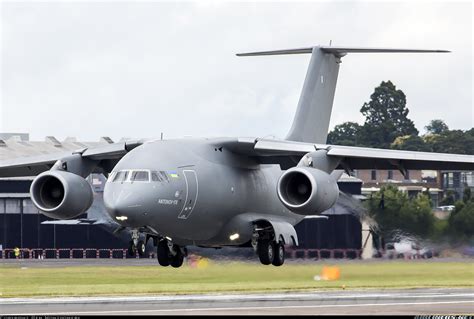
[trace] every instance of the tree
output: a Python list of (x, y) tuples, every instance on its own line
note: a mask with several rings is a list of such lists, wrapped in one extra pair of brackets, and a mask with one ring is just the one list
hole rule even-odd
[(467, 183), (463, 186), (465, 187), (463, 193), (463, 201), (464, 203), (468, 203), (472, 198), (471, 190), (469, 186), (468, 187)]
[(461, 130), (449, 130), (445, 131), (440, 134), (427, 134), (422, 138), (428, 146), (435, 152), (446, 153), (469, 154), (474, 154), (474, 133), (471, 133), (472, 129), (465, 132)]
[(366, 146), (389, 148), (391, 143), (399, 136), (412, 135), (418, 135), (418, 131), (415, 127), (413, 122), (407, 116), (409, 111), (406, 105), (406, 96), (401, 90), (397, 90), (395, 85), (390, 81), (385, 82), (383, 81), (374, 91), (370, 98), (371, 100), (363, 105), (360, 112), (366, 117), (362, 132), (362, 137)]
[(451, 190), (448, 190), (444, 196), (439, 203), (440, 206), (445, 206), (454, 205), (455, 201), (455, 192)]
[(375, 88), (369, 102), (364, 103), (360, 111), (366, 117), (363, 125), (353, 122), (346, 122), (336, 126), (328, 135), (326, 143), (351, 146), (361, 146), (404, 150), (448, 153), (469, 154), (474, 155), (474, 127), (467, 131), (457, 130), (450, 130), (444, 121), (439, 119), (431, 120), (426, 127), (427, 133), (420, 137), (414, 123), (408, 117), (409, 110), (406, 106), (406, 95), (390, 81), (386, 81)]
[(472, 129), (466, 131), (465, 134), (467, 134), (468, 137), (473, 137), (474, 139), (474, 128), (470, 128)]
[(345, 122), (345, 123), (334, 126), (336, 127), (328, 134), (327, 143), (330, 144), (342, 145), (351, 146), (356, 146), (358, 145), (361, 126), (355, 122)]
[(429, 145), (420, 137), (416, 135), (407, 135), (405, 136), (401, 136), (397, 137), (393, 143), (391, 144), (391, 148), (394, 149), (402, 150), (419, 151), (424, 151), (428, 152), (432, 150), (431, 149)]
[(466, 203), (462, 201), (456, 202), (455, 209), (451, 214), (449, 218), (449, 225), (451, 233), (457, 237), (463, 239), (468, 239), (474, 237), (474, 201), (470, 201)]
[(440, 134), (444, 132), (449, 130), (448, 126), (447, 126), (443, 120), (437, 119), (433, 119), (435, 120), (431, 120), (430, 123), (424, 128), (426, 129), (428, 133), (435, 134)]
[[(435, 218), (431, 211), (430, 200), (428, 196), (421, 194), (411, 199), (404, 193), (398, 190), (393, 186), (389, 185), (381, 188), (381, 190), (373, 195), (367, 202), (369, 214), (373, 217), (378, 224), (383, 234), (388, 234), (394, 231), (402, 231), (421, 236), (429, 236), (434, 232)], [(383, 198), (383, 206), (381, 204)]]

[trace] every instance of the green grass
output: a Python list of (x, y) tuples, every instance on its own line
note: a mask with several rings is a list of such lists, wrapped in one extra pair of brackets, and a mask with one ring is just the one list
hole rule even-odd
[(341, 277), (338, 281), (315, 281), (314, 276), (320, 274), (323, 266), (332, 264), (315, 263), (311, 264), (287, 264), (281, 267), (266, 266), (250, 263), (211, 263), (206, 269), (198, 269), (187, 266), (178, 269), (155, 266), (79, 266), (23, 269), (13, 264), (0, 265), (0, 293), (2, 297), (123, 295), (138, 294), (179, 294), (190, 293), (280, 291), (319, 289), (340, 289), (344, 284), (346, 289), (361, 288), (403, 288), (426, 287), (474, 287), (474, 264), (470, 262), (440, 262), (406, 261), (404, 262), (339, 262)]

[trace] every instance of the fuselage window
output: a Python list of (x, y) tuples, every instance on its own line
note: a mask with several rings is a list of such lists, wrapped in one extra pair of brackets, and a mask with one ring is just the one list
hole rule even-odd
[(131, 182), (149, 182), (149, 172), (147, 171), (133, 171), (131, 177)]

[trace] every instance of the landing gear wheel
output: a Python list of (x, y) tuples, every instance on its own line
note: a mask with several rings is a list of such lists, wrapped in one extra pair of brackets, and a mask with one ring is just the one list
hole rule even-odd
[(136, 248), (138, 251), (139, 256), (142, 257), (145, 255), (146, 246), (144, 242), (145, 241), (140, 240), (138, 243)]
[(179, 247), (175, 246), (174, 248), (177, 252), (177, 254), (176, 255), (171, 257), (170, 259), (170, 263), (172, 267), (177, 268), (181, 267), (183, 263), (184, 259), (184, 256)]
[(132, 257), (135, 257), (137, 249), (137, 248), (134, 244), (133, 240), (129, 242), (128, 251), (128, 255)]
[(167, 242), (166, 240), (160, 240), (157, 247), (157, 256), (158, 262), (161, 266), (165, 266), (165, 267), (170, 265), (170, 253)]
[(269, 240), (261, 240), (258, 244), (257, 248), (258, 250), (258, 255), (260, 260), (262, 264), (267, 265), (272, 264), (272, 263), (274, 259), (274, 242)]
[(285, 258), (285, 251), (283, 243), (282, 244), (281, 242), (274, 245), (274, 259), (272, 263), (275, 266), (279, 266), (283, 265)]

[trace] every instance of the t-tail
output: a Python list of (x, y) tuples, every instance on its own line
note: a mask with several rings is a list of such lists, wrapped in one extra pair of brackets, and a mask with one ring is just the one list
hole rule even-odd
[(348, 53), (418, 53), (451, 52), (444, 50), (391, 49), (383, 48), (358, 48), (323, 46), (316, 46), (305, 48), (268, 51), (236, 54), (239, 56), (283, 55), (290, 54), (302, 54), (311, 53), (311, 58), (295, 115), (291, 128), (285, 140), (314, 143), (326, 143), (333, 103), (335, 91), (341, 58)]

